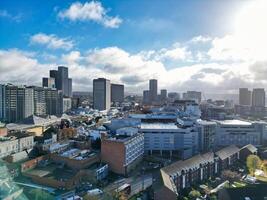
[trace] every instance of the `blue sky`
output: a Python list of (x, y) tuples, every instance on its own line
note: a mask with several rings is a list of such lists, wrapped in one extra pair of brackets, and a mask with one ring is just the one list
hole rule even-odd
[[(253, 74), (249, 76), (252, 64), (259, 63), (264, 66), (265, 57), (251, 54), (255, 47), (254, 43), (245, 45), (237, 38), (242, 38), (247, 41), (247, 35), (242, 35), (241, 30), (245, 32), (250, 29), (249, 25), (253, 26), (259, 22), (262, 17), (254, 14), (266, 5), (263, 0), (225, 0), (221, 1), (209, 0), (131, 0), (73, 1), (51, 0), (47, 1), (29, 0), (21, 1), (5, 0), (0, 3), (0, 58), (0, 72), (15, 71), (12, 76), (2, 73), (1, 82), (31, 83), (40, 84), (40, 76), (47, 76), (48, 69), (60, 64), (67, 65), (73, 77), (75, 90), (91, 90), (92, 79), (96, 76), (103, 76), (115, 82), (124, 83), (129, 91), (136, 91), (137, 87), (139, 94), (147, 85), (147, 79), (152, 78), (158, 78), (162, 86), (170, 90), (205, 89), (211, 92), (220, 90), (224, 92), (232, 92), (238, 87), (243, 85), (248, 87), (265, 86), (264, 80), (255, 81), (258, 74)], [(247, 17), (254, 20), (244, 29), (243, 23)], [(24, 78), (20, 76), (28, 70), (35, 71), (38, 75), (32, 72)], [(261, 73), (266, 67), (258, 67)], [(253, 32), (254, 35), (248, 35), (253, 39), (257, 33)], [(258, 25), (254, 30), (261, 31)], [(255, 41), (258, 45), (262, 42)]]
[(2, 17), (0, 22), (1, 30), (1, 36), (0, 43), (3, 48), (11, 48), (16, 47), (30, 50), (34, 47), (28, 45), (28, 37), (39, 32), (43, 32), (47, 34), (55, 34), (59, 37), (70, 37), (76, 41), (78, 49), (84, 49), (99, 47), (118, 46), (128, 51), (132, 52), (164, 47), (178, 41), (182, 42), (190, 39), (195, 36), (200, 35), (221, 36), (232, 27), (227, 27), (224, 23), (225, 19), (232, 15), (232, 14), (239, 5), (237, 1), (215, 1), (211, 0), (197, 1), (179, 1), (175, 0), (171, 1), (151, 0), (133, 0), (101, 1), (103, 6), (107, 9), (110, 16), (119, 16), (123, 21), (119, 28), (106, 28), (92, 21), (75, 23), (65, 20), (59, 19), (57, 15), (59, 10), (65, 9), (70, 6), (73, 1), (42, 1), (31, 0), (23, 1), (12, 1), (5, 1), (1, 3), (1, 10), (5, 10), (12, 16), (18, 16), (18, 21), (8, 18)]

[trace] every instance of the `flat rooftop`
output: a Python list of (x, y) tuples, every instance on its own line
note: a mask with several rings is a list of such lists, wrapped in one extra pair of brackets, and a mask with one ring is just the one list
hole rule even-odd
[(179, 129), (179, 127), (174, 123), (148, 123), (142, 122), (141, 125), (141, 129)]
[(221, 125), (238, 125), (249, 126), (253, 124), (251, 122), (240, 120), (234, 119), (232, 120), (225, 120), (219, 121), (221, 120), (214, 120)]

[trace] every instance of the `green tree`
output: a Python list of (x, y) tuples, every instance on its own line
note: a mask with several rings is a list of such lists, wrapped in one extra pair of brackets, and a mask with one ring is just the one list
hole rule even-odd
[(210, 200), (217, 200), (217, 196), (215, 195), (211, 195), (210, 198)]
[(261, 167), (262, 162), (260, 158), (256, 155), (249, 155), (247, 158), (246, 164), (249, 171), (251, 175), (255, 176), (255, 171), (256, 169), (260, 169)]
[(31, 198), (29, 199), (36, 200), (53, 200), (54, 198), (52, 195), (45, 191), (41, 189), (34, 189), (30, 191)]
[(189, 194), (189, 198), (190, 200), (194, 200), (202, 195), (201, 194), (200, 192), (196, 190), (192, 190)]

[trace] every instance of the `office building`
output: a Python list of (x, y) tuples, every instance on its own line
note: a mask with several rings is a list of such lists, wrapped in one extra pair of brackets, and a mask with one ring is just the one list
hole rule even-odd
[(252, 94), (252, 106), (257, 107), (265, 107), (265, 90), (262, 88), (254, 88)]
[(62, 101), (62, 98), (61, 100), (57, 90), (55, 89), (48, 88), (46, 89), (45, 90), (45, 96), (46, 110), (46, 114), (49, 115), (59, 115), (63, 113), (61, 111), (60, 113), (60, 108), (59, 108), (61, 104), (60, 105), (60, 101)]
[(59, 89), (58, 88), (58, 84), (59, 86), (58, 80), (59, 82), (58, 75), (58, 71), (56, 70), (50, 70), (49, 74), (50, 76), (50, 78), (54, 78), (55, 82), (55, 88)]
[(239, 105), (245, 105), (250, 106), (251, 104), (251, 91), (248, 90), (248, 88), (239, 88)]
[(64, 97), (63, 100), (62, 106), (64, 107), (62, 109), (63, 113), (64, 113), (71, 110), (71, 107), (72, 103), (71, 98)]
[(149, 81), (149, 86), (150, 102), (152, 103), (157, 101), (157, 89), (158, 91), (157, 86), (157, 81), (156, 79), (152, 79), (150, 80)]
[(124, 100), (124, 85), (118, 84), (111, 84), (111, 101), (114, 103), (119, 102), (117, 103), (122, 103)]
[(145, 152), (148, 154), (155, 154), (164, 155), (168, 157), (176, 157), (184, 159), (190, 157), (198, 152), (198, 132), (192, 128), (181, 128), (177, 126), (174, 122), (167, 122), (166, 119), (159, 119), (154, 118), (153, 122), (148, 122), (151, 120), (145, 119), (146, 122), (141, 122), (140, 132), (144, 134), (145, 146)]
[(111, 95), (111, 89), (110, 80), (102, 78), (98, 78), (93, 80), (93, 105), (94, 109), (100, 110), (108, 110), (110, 109)]
[(59, 66), (58, 69), (59, 70), (50, 70), (50, 78), (54, 78), (55, 80), (55, 86), (57, 89), (62, 91), (62, 95), (68, 97), (72, 97), (72, 79), (68, 77), (68, 68), (63, 66)]
[(144, 90), (143, 93), (143, 104), (149, 104), (150, 102), (150, 95), (149, 90)]
[(167, 99), (167, 90), (166, 89), (162, 89), (160, 92), (160, 98), (161, 102), (165, 102)]
[(42, 82), (42, 86), (45, 88), (55, 88), (55, 78), (51, 78), (43, 77)]
[(66, 96), (71, 97), (72, 97), (72, 79), (70, 78), (68, 78), (68, 95)]
[(214, 121), (217, 123), (216, 130), (216, 147), (218, 148), (230, 145), (236, 145), (240, 147), (249, 144), (251, 144), (255, 146), (260, 146), (263, 142), (266, 137), (266, 123), (262, 122), (253, 122), (238, 120), (222, 120), (220, 121)]
[(201, 92), (195, 91), (188, 91), (185, 93), (183, 93), (183, 99), (186, 100), (193, 100), (197, 103), (200, 103), (201, 101), (201, 96), (202, 96)]
[(116, 138), (110, 137), (112, 138), (107, 138), (107, 136), (102, 135), (101, 144), (101, 161), (107, 163), (109, 167), (109, 168), (112, 172), (124, 175), (126, 175), (142, 160), (144, 152), (144, 138), (143, 134), (137, 133), (131, 136), (120, 135), (118, 134), (117, 133)]
[(172, 102), (174, 102), (176, 100), (180, 100), (180, 94), (175, 92), (169, 92), (168, 95), (169, 100)]

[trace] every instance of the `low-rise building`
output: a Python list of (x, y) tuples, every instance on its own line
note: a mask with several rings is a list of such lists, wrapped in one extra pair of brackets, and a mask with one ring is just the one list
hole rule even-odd
[(109, 138), (105, 136), (102, 138), (101, 145), (101, 160), (109, 165), (110, 170), (116, 173), (120, 174), (127, 175), (130, 170), (137, 164), (141, 161), (142, 158), (144, 153), (144, 138), (143, 134), (137, 133), (137, 134), (130, 136), (124, 135), (113, 137), (109, 137)]
[(7, 136), (3, 137), (0, 138), (0, 158), (6, 157), (6, 156), (26, 150), (32, 149), (34, 145), (34, 141), (33, 136), (27, 133), (23, 132), (16, 132), (14, 133), (9, 133)]
[(216, 152), (215, 154), (219, 159), (219, 170), (221, 171), (226, 169), (235, 164), (238, 159), (239, 161), (239, 157), (240, 149), (234, 145), (230, 145), (232, 146), (228, 146)]
[(211, 177), (216, 173), (218, 172), (217, 169), (217, 159), (215, 159), (214, 154), (213, 152), (207, 152), (209, 153), (201, 154), (197, 155), (189, 159), (185, 160), (178, 161), (172, 164), (161, 169), (161, 174), (163, 179), (164, 185), (172, 191), (177, 195), (178, 195), (180, 191), (193, 185), (204, 180), (206, 180)]
[(240, 149), (240, 158), (242, 161), (246, 161), (247, 157), (250, 155), (257, 155), (258, 151), (258, 149), (254, 146), (250, 144), (249, 144), (245, 146)]

